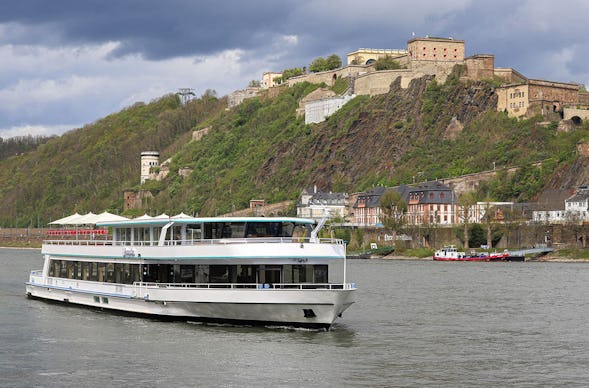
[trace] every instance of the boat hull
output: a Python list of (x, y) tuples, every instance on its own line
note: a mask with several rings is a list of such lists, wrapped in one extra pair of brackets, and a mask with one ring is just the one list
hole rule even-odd
[(448, 257), (434, 256), (433, 259), (435, 261), (459, 261), (480, 262), (485, 262), (508, 261), (524, 261), (523, 257), (514, 257), (506, 255), (502, 255), (500, 256), (477, 256), (455, 257)]
[(145, 287), (122, 285), (108, 285), (110, 289), (101, 290), (89, 282), (79, 282), (69, 285), (60, 280), (60, 285), (41, 284), (29, 281), (26, 285), (26, 292), (29, 297), (133, 314), (151, 316), (168, 319), (240, 324), (269, 325), (328, 329), (338, 316), (354, 302), (354, 288), (340, 289), (184, 289), (177, 287)]

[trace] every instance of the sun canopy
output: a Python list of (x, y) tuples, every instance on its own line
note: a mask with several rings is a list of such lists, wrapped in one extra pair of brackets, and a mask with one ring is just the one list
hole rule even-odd
[(94, 224), (100, 222), (123, 221), (126, 221), (130, 219), (128, 218), (110, 213), (105, 211), (106, 212), (101, 213), (94, 218)]
[(189, 216), (182, 212), (182, 213), (176, 215), (170, 218), (175, 219), (179, 219), (192, 218), (194, 217)]
[(55, 225), (92, 225), (101, 222), (124, 221), (130, 220), (128, 218), (109, 213), (106, 211), (98, 215), (91, 212), (84, 215), (76, 214), (51, 222), (50, 224)]
[(59, 219), (49, 223), (49, 224), (54, 225), (74, 225), (76, 220), (82, 217), (80, 214), (76, 212), (75, 214)]
[(143, 214), (145, 215), (135, 218), (133, 219), (136, 220), (152, 220), (153, 218), (154, 217), (147, 215), (149, 214)]

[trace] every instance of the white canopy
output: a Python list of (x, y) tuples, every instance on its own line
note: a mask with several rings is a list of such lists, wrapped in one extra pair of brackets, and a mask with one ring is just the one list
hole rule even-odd
[(149, 214), (143, 214), (145, 215), (135, 218), (135, 220), (152, 220), (154, 217), (147, 215)]
[(110, 213), (106, 211), (96, 216), (93, 223), (103, 222), (120, 221), (126, 221), (130, 219), (128, 218)]
[(187, 215), (186, 214), (182, 212), (182, 213), (176, 215), (170, 218), (175, 219), (192, 218), (191, 216)]
[(95, 223), (94, 220), (97, 216), (97, 215), (91, 212), (88, 213), (80, 217), (69, 222), (69, 224), (74, 225), (78, 225), (91, 224)]
[(79, 213), (76, 212), (75, 214), (59, 219), (49, 223), (51, 225), (70, 225), (75, 224), (76, 220), (82, 217)]
[(119, 221), (128, 220), (128, 218), (109, 213), (106, 211), (98, 215), (91, 212), (84, 215), (81, 215), (77, 213), (73, 215), (51, 222), (50, 224), (59, 225), (82, 225), (95, 224), (99, 222)]

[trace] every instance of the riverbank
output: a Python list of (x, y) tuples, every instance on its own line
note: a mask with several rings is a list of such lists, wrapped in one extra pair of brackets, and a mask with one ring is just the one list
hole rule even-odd
[[(548, 262), (571, 263), (589, 263), (589, 259), (581, 257), (574, 257), (564, 256), (558, 255), (558, 251), (556, 254), (547, 255), (543, 256), (530, 258), (526, 258), (525, 262)], [(368, 259), (398, 260), (428, 261), (433, 260), (431, 256), (427, 257), (406, 256), (398, 255), (388, 255), (386, 256), (376, 256), (368, 257)]]

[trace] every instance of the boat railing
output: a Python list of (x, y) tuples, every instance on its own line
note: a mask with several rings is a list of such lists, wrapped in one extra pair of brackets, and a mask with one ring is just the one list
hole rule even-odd
[[(164, 246), (179, 246), (186, 245), (190, 246), (197, 245), (218, 245), (241, 244), (272, 244), (281, 243), (312, 244), (316, 243), (329, 244), (344, 244), (344, 240), (333, 238), (322, 238), (312, 241), (308, 238), (296, 237), (250, 237), (246, 238), (234, 238), (212, 239), (192, 239), (164, 240)], [(158, 246), (157, 241), (103, 240), (76, 240), (60, 239), (58, 240), (44, 240), (42, 243), (52, 245), (91, 246)]]
[(133, 285), (137, 287), (144, 288), (188, 289), (246, 289), (269, 290), (283, 290), (287, 289), (294, 290), (316, 290), (323, 289), (327, 290), (344, 289), (355, 289), (356, 287), (355, 283), (168, 283), (146, 282), (134, 282)]

